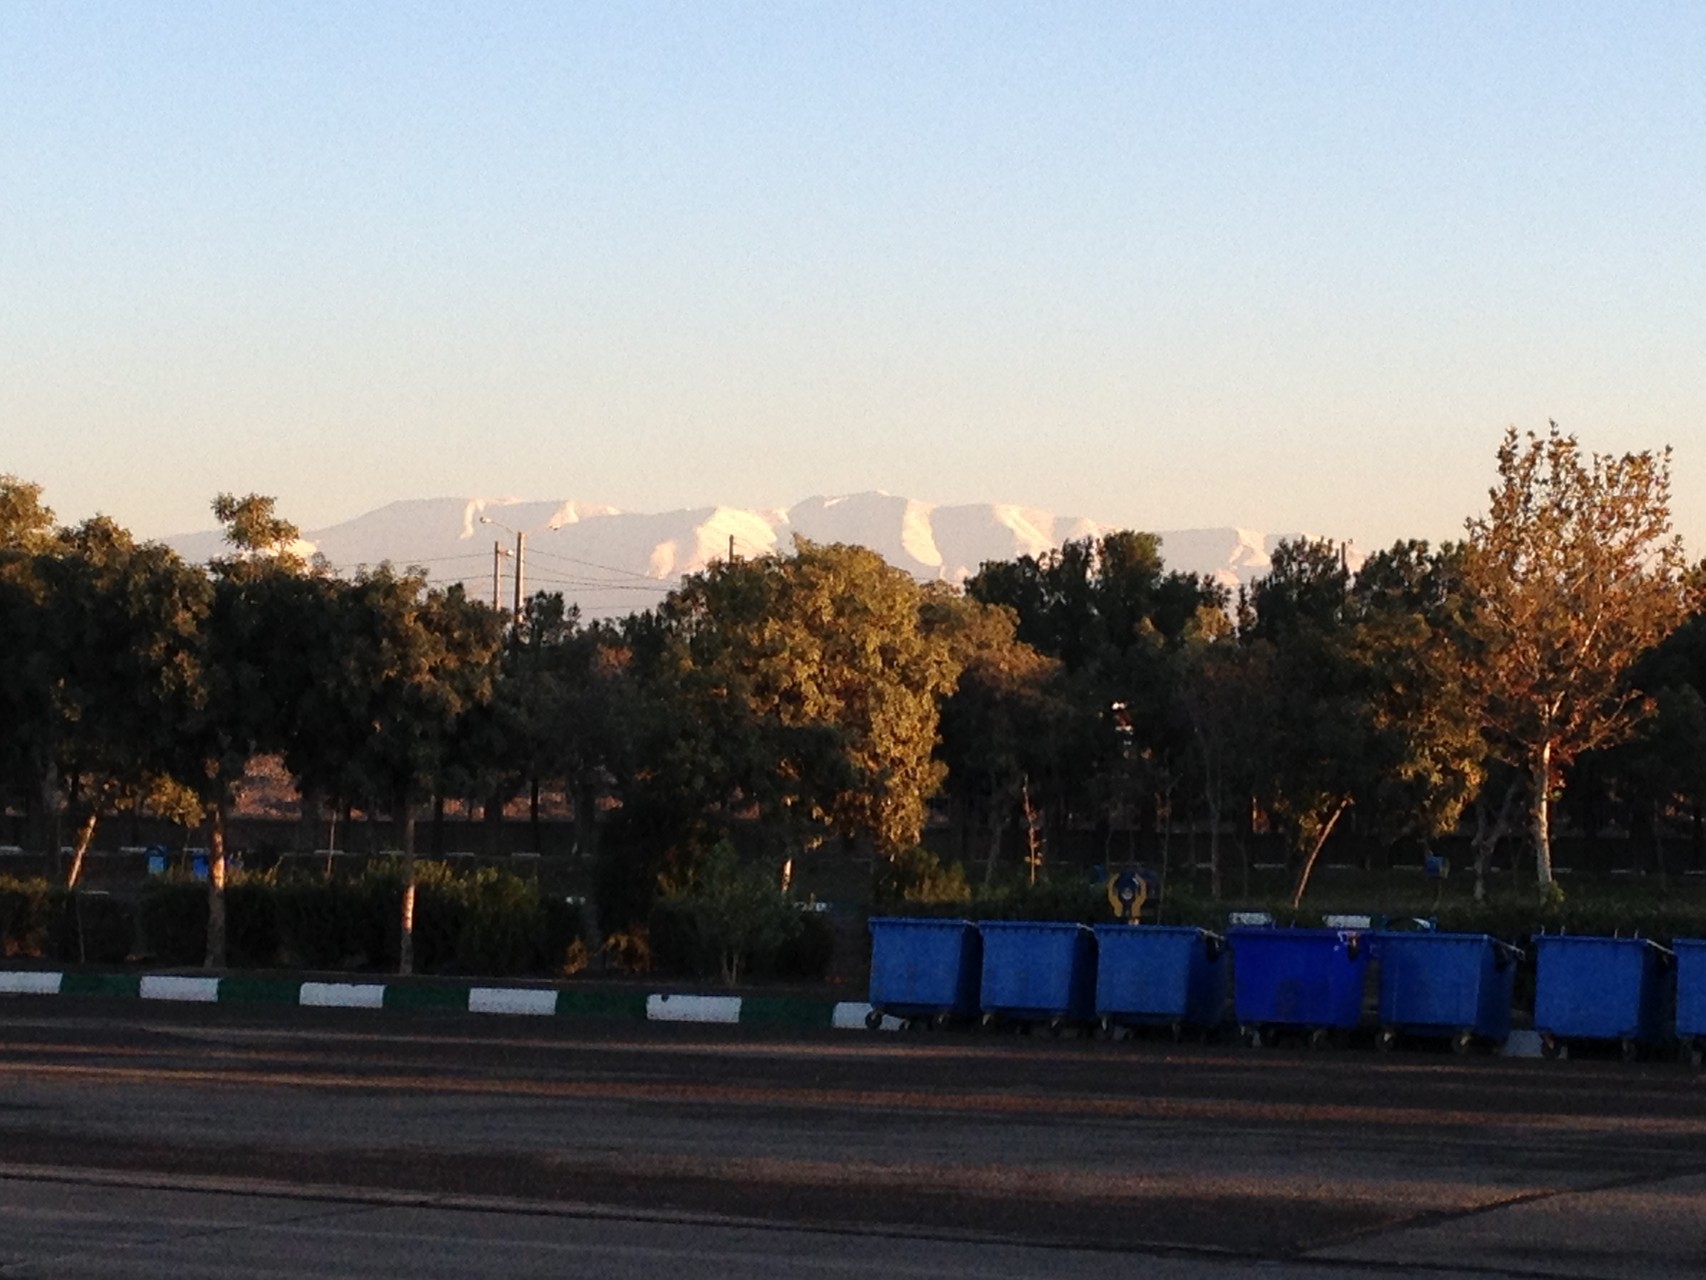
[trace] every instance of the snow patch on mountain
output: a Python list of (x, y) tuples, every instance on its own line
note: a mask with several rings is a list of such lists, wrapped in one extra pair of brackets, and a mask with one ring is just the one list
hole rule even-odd
[[(941, 505), (881, 492), (811, 497), (785, 510), (750, 510), (722, 505), (646, 514), (572, 501), (453, 497), (399, 501), (336, 525), (304, 533), (302, 554), (318, 553), (342, 573), (386, 563), (421, 567), (435, 584), (463, 583), (472, 594), (506, 603), (513, 590), (515, 533), (525, 533), (524, 589), (560, 591), (588, 617), (619, 615), (653, 606), (684, 576), (729, 556), (752, 557), (791, 550), (796, 535), (820, 543), (865, 545), (921, 580), (961, 583), (986, 563), (1044, 554), (1068, 540), (1101, 536), (1121, 526), (1014, 504)], [(1231, 526), (1159, 532), (1168, 568), (1200, 573), (1234, 590), (1268, 571), (1272, 551), (1285, 536)], [(166, 539), (185, 559), (204, 562), (228, 552), (218, 530)]]

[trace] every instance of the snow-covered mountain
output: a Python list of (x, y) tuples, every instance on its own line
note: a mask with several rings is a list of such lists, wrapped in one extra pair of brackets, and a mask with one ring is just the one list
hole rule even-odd
[[(507, 604), (513, 592), (515, 532), (525, 533), (524, 582), (526, 592), (558, 589), (590, 618), (623, 614), (655, 604), (685, 574), (702, 570), (714, 558), (789, 550), (795, 537), (868, 546), (921, 580), (961, 581), (987, 562), (1041, 554), (1071, 539), (1097, 536), (1120, 526), (1011, 504), (941, 506), (879, 491), (837, 497), (812, 497), (784, 511), (710, 507), (655, 513), (633, 513), (574, 502), (471, 498), (404, 500), (340, 524), (305, 532), (299, 551), (320, 554), (342, 572), (386, 562), (424, 567), (434, 583), (462, 582), (480, 598), (492, 597), (497, 548), (497, 596)], [(1168, 568), (1205, 574), (1233, 588), (1267, 571), (1271, 551), (1283, 537), (1235, 527), (1160, 532)], [(188, 560), (205, 562), (226, 550), (218, 531), (168, 537), (167, 542)]]

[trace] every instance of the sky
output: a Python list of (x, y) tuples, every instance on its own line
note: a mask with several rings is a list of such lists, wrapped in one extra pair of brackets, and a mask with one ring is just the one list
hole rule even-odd
[(209, 527), (214, 494), (261, 492), (308, 530), (408, 497), (569, 498), (642, 512), (709, 505), (781, 507), (812, 495), (879, 489), (942, 503), (1015, 502), (1150, 530), (1229, 525), (1323, 534), (1372, 548), (1400, 537), (1451, 538), (1484, 506), (1502, 431), (1559, 424), (1602, 453), (1673, 446), (1674, 521), (1697, 556), (1706, 542), (1706, 5), (1623, 3), (906, 3), (291, 3), (6, 1), (0, 5), (0, 470), (40, 484), (61, 521), (104, 512), (149, 538)]

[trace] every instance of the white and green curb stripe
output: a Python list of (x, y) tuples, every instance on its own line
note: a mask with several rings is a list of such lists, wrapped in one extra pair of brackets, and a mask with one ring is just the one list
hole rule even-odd
[(220, 979), (204, 977), (188, 977), (172, 975), (145, 975), (140, 978), (139, 993), (141, 999), (197, 1003), (219, 1003)]
[[(853, 1002), (832, 1002), (785, 996), (746, 996), (655, 993), (596, 987), (520, 987), (402, 982), (350, 982), (239, 976), (216, 977), (170, 974), (103, 974), (0, 970), (0, 996), (101, 996), (173, 1003), (294, 1005), (307, 1008), (396, 1009), (543, 1017), (592, 1017), (682, 1023), (864, 1029), (870, 1005)], [(896, 1029), (899, 1021), (885, 1017), (884, 1029)]]
[(374, 1009), (383, 1008), (385, 988), (384, 984), (369, 984), (306, 982), (300, 986), (298, 1002), (302, 1007), (355, 1008)]
[(735, 1024), (740, 1022), (743, 1001), (740, 996), (666, 995), (648, 995), (646, 1014), (648, 1021), (715, 1023)]
[(0, 972), (0, 994), (27, 995), (59, 995), (63, 981), (63, 975), (58, 973), (16, 972)]

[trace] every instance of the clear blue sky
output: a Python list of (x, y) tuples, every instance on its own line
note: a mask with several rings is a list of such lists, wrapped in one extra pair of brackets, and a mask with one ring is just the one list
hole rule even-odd
[(1706, 4), (808, 3), (5, 3), (0, 4), (0, 468), (39, 482), (64, 520), (105, 511), (147, 536), (205, 527), (215, 491), (266, 492), (309, 528), (407, 496), (572, 497), (643, 510), (718, 502), (757, 506), (874, 487), (939, 501), (1016, 501), (1151, 529), (1227, 524), (1315, 531), (1373, 546), (1400, 536), (1452, 537), (1484, 500), (1500, 431), (1555, 419), (1604, 451), (1675, 445), (1676, 519), (1696, 555), (1706, 551)]

